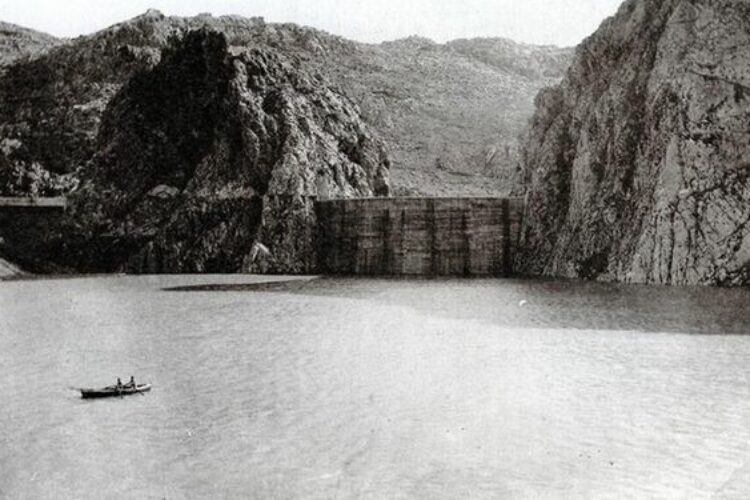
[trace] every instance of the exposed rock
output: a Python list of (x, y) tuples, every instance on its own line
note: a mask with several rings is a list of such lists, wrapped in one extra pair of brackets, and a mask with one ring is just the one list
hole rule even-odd
[(25, 28), (12, 24), (0, 21), (0, 74), (2, 71), (3, 67), (18, 59), (38, 55), (61, 42), (61, 40), (47, 34)]
[(257, 248), (267, 248), (262, 270), (269, 272), (309, 272), (313, 263), (311, 241), (314, 213), (311, 204), (322, 182), (334, 197), (388, 195), (388, 159), (382, 144), (362, 121), (354, 104), (305, 67), (304, 63), (272, 49), (259, 47), (230, 51), (226, 35), (207, 29), (189, 32), (166, 48), (155, 68), (137, 73), (111, 101), (102, 118), (93, 159), (83, 171), (84, 185), (75, 195), (71, 216), (80, 224), (78, 250), (71, 253), (83, 268), (145, 272), (232, 272), (256, 270)]
[(17, 266), (0, 257), (0, 279), (9, 278), (20, 276), (24, 274), (22, 270)]
[(555, 81), (560, 79), (569, 66), (572, 53), (572, 49), (553, 46), (537, 46), (518, 43), (511, 40), (500, 38), (477, 38), (473, 39), (460, 39), (449, 42), (445, 45), (459, 52), (508, 74), (515, 74), (523, 76), (530, 80), (549, 81)]
[[(224, 32), (229, 33), (240, 42), (251, 42), (246, 38), (240, 39), (242, 34), (249, 33), (263, 23), (261, 19), (231, 19), (178, 18), (167, 17), (157, 10), (150, 10), (144, 14), (91, 35), (79, 37), (69, 42), (55, 46), (37, 56), (19, 60), (7, 68), (6, 74), (0, 80), (0, 137), (13, 139), (21, 143), (9, 154), (4, 154), (6, 163), (22, 167), (36, 164), (54, 174), (75, 174), (88, 163), (96, 151), (98, 134), (104, 112), (111, 100), (128, 81), (137, 73), (151, 69), (159, 62), (162, 50), (173, 36), (180, 35), (208, 24), (219, 24)], [(0, 183), (0, 194), (5, 188)]]
[(63, 195), (70, 192), (78, 186), (78, 178), (74, 175), (63, 175), (51, 173), (36, 162), (26, 165), (19, 162), (10, 161), (4, 156), (0, 155), (0, 193), (5, 196), (12, 196), (51, 197)]
[(154, 197), (162, 199), (170, 199), (175, 197), (179, 193), (179, 189), (175, 187), (166, 185), (164, 184), (160, 184), (147, 193), (148, 195)]
[(514, 181), (517, 162), (517, 135), (533, 112), (533, 97), (540, 88), (558, 81), (571, 56), (568, 49), (528, 46), (501, 39), (461, 40), (443, 45), (415, 37), (378, 45), (360, 44), (314, 29), (288, 24), (266, 24), (263, 19), (226, 16), (171, 17), (154, 10), (86, 37), (79, 37), (30, 59), (16, 62), (0, 80), (0, 137), (19, 141), (20, 145), (6, 156), (6, 163), (24, 168), (35, 164), (53, 174), (77, 173), (94, 155), (102, 116), (111, 99), (134, 74), (155, 67), (170, 37), (204, 27), (225, 33), (232, 48), (267, 47), (304, 61), (312, 73), (318, 72), (359, 106), (362, 116), (390, 145), (395, 191), (404, 194), (460, 195), (489, 195), (507, 192)]
[(747, 285), (750, 281), (750, 15), (750, 2), (735, 0), (626, 0), (615, 17), (605, 21), (597, 32), (578, 47), (573, 64), (561, 84), (538, 95), (536, 112), (524, 148), (523, 168), (527, 189), (527, 206), (517, 269), (523, 273), (654, 283)]
[(515, 184), (518, 159), (517, 139), (533, 112), (533, 98), (541, 88), (558, 82), (571, 58), (571, 49), (525, 45), (498, 38), (461, 39), (441, 45), (425, 38), (411, 37), (406, 39), (370, 46), (359, 46), (331, 70), (338, 75), (335, 79), (360, 106), (366, 119), (371, 122), (391, 146), (393, 160), (392, 181), (395, 192), (406, 195), (457, 196), (495, 196), (508, 193)]

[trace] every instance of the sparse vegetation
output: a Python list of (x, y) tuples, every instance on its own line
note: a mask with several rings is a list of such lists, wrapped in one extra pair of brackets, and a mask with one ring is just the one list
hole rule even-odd
[[(416, 37), (375, 45), (357, 43), (314, 29), (288, 24), (267, 24), (260, 18), (198, 16), (193, 18), (167, 17), (156, 11), (152, 11), (92, 35), (77, 38), (60, 45), (53, 39), (34, 57), (17, 62), (0, 81), (0, 137), (16, 140), (22, 143), (6, 158), (11, 164), (29, 167), (34, 164), (57, 174), (74, 172), (87, 163), (97, 149), (96, 138), (102, 114), (118, 89), (134, 75), (157, 64), (170, 37), (205, 26), (223, 33), (234, 48), (258, 46), (279, 49), (292, 59), (301, 61), (358, 104), (363, 116), (388, 143), (392, 159), (391, 177), (396, 194), (462, 195), (507, 193), (514, 186), (517, 160), (516, 138), (533, 112), (533, 98), (539, 89), (560, 79), (571, 53), (569, 49), (528, 46), (501, 39), (458, 40), (444, 45)], [(439, 162), (444, 169), (433, 168)]]

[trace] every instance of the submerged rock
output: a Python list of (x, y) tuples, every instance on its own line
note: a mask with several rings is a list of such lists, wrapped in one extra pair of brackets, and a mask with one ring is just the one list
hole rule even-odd
[(750, 281), (750, 10), (748, 2), (733, 0), (696, 0), (689, 2), (674, 0), (626, 0), (615, 17), (605, 21), (598, 31), (578, 47), (573, 64), (561, 84), (541, 93), (523, 152), (523, 174), (526, 187), (527, 205), (516, 269), (523, 273), (654, 283), (747, 285)]

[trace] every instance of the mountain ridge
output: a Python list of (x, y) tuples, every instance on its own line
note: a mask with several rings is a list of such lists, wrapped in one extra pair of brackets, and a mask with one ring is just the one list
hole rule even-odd
[[(546, 60), (556, 76), (529, 76), (473, 56), (461, 40), (459, 45), (433, 43), (432, 53), (422, 54), (411, 38), (377, 44), (355, 42), (312, 28), (285, 23), (269, 24), (260, 18), (198, 16), (190, 18), (168, 16), (154, 10), (91, 34), (67, 40), (30, 70), (29, 77), (11, 84), (17, 88), (39, 86), (31, 79), (41, 73), (53, 73), (52, 78), (60, 78), (69, 91), (44, 91), (49, 98), (78, 108), (72, 111), (52, 110), (50, 120), (46, 110), (10, 110), (0, 114), (0, 133), (25, 143), (20, 132), (8, 129), (8, 118), (29, 112), (55, 128), (36, 135), (54, 138), (48, 152), (32, 138), (28, 154), (16, 150), (10, 157), (30, 166), (34, 161), (55, 174), (70, 173), (92, 154), (91, 139), (98, 124), (98, 117), (119, 85), (139, 69), (155, 65), (168, 37), (205, 26), (224, 32), (233, 46), (257, 44), (280, 48), (313, 64), (330, 82), (354, 99), (366, 118), (388, 141), (393, 155), (394, 189), (403, 194), (497, 194), (509, 191), (515, 179), (518, 133), (531, 115), (533, 98), (538, 89), (559, 79), (571, 50), (543, 47), (531, 55)], [(520, 54), (534, 47), (502, 39), (484, 39), (482, 43), (510, 47)], [(67, 134), (73, 141), (59, 147), (82, 152), (59, 152), (56, 137)], [(23, 100), (24, 96), (8, 92), (4, 95), (9, 99)], [(67, 83), (82, 79), (80, 90)], [(521, 61), (517, 66), (532, 66)]]
[(24, 27), (11, 23), (0, 21), (0, 74), (2, 71), (3, 67), (8, 65), (19, 59), (26, 57), (32, 57), (54, 46), (64, 42), (64, 40), (53, 36), (46, 33)]

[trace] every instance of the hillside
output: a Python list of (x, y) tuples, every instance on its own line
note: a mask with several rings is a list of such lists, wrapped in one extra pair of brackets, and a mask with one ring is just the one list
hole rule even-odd
[(2, 72), (3, 68), (18, 59), (25, 57), (33, 57), (55, 45), (62, 41), (50, 35), (18, 26), (13, 24), (0, 21), (0, 72)]
[(743, 1), (629, 0), (578, 48), (570, 69), (562, 83), (539, 96), (532, 126), (525, 141), (523, 167), (527, 196), (525, 222), (517, 268), (525, 273), (650, 283), (750, 285), (750, 143), (748, 139), (750, 103), (750, 4)]
[(526, 46), (502, 39), (476, 39), (437, 44), (429, 40), (414, 37), (373, 46), (357, 45), (355, 51), (339, 65), (332, 65), (336, 81), (359, 103), (365, 116), (387, 140), (393, 156), (392, 180), (395, 191), (402, 194), (451, 195), (494, 195), (508, 192), (516, 181), (517, 139), (532, 113), (534, 96), (542, 87), (558, 82), (566, 68), (570, 53), (568, 49)]
[[(417, 37), (378, 45), (360, 44), (310, 28), (287, 24), (268, 24), (259, 18), (197, 16), (193, 18), (166, 17), (157, 11), (150, 12), (92, 35), (77, 38), (31, 60), (14, 65), (0, 82), (0, 190), (7, 192), (33, 188), (45, 192), (65, 191), (75, 184), (75, 173), (95, 154), (95, 140), (103, 112), (119, 88), (137, 72), (154, 67), (170, 37), (202, 26), (224, 33), (233, 47), (269, 47), (301, 60), (358, 104), (365, 120), (386, 140), (392, 156), (392, 182), (396, 194), (496, 194), (511, 190), (517, 163), (517, 137), (533, 111), (533, 98), (539, 89), (559, 80), (569, 59), (570, 50), (527, 46), (500, 39), (463, 40), (440, 45)], [(24, 178), (28, 169), (47, 170), (52, 174), (45, 185)], [(3, 181), (2, 170), (15, 172)], [(9, 177), (16, 179), (17, 186), (7, 186)], [(69, 178), (57, 179), (58, 174), (69, 174)]]
[(232, 272), (251, 271), (309, 273), (312, 265), (311, 231), (315, 223), (311, 200), (320, 193), (338, 197), (389, 195), (388, 158), (382, 143), (361, 119), (353, 103), (326, 84), (302, 62), (270, 47), (231, 49), (225, 34), (205, 28), (170, 39), (154, 66), (137, 72), (109, 99), (92, 145), (93, 155), (76, 174), (81, 185), (70, 196), (71, 206), (62, 221), (45, 225), (5, 221), (7, 227), (16, 228), (5, 239), (17, 241), (6, 250), (8, 256), (32, 270), (59, 267), (82, 271), (181, 272)]

